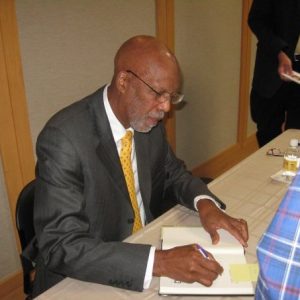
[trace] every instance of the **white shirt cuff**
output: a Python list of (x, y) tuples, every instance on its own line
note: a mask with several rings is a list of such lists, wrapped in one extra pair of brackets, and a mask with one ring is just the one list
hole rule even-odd
[(153, 246), (151, 246), (148, 259), (146, 271), (144, 279), (144, 283), (143, 287), (144, 289), (148, 289), (150, 286), (152, 279), (153, 275), (152, 277), (153, 272), (154, 260), (155, 252), (156, 248)]
[(198, 201), (202, 200), (203, 199), (207, 199), (212, 201), (217, 207), (221, 209), (220, 205), (216, 200), (209, 196), (205, 195), (198, 195), (200, 196), (196, 196), (194, 199), (194, 206), (197, 211), (198, 211), (197, 206)]

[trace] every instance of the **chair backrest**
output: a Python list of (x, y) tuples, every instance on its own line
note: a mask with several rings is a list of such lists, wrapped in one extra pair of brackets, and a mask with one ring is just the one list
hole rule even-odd
[[(34, 196), (35, 184), (35, 179), (26, 185), (22, 190), (17, 200), (16, 211), (16, 225), (18, 232), (22, 250), (23, 252), (33, 240), (35, 236), (35, 233), (33, 221)], [(34, 269), (34, 264), (32, 260), (22, 254), (20, 256), (23, 270), (24, 288), (24, 293), (31, 296), (32, 290), (32, 285), (31, 274)]]

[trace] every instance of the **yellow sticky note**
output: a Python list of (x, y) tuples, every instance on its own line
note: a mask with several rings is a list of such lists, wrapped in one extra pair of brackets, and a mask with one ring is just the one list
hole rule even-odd
[(244, 282), (257, 281), (258, 274), (259, 270), (258, 264), (232, 264), (228, 267), (230, 267), (230, 274), (232, 282)]

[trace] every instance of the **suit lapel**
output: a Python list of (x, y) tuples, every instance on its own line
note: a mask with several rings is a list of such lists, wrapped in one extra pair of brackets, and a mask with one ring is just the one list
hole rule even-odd
[(109, 138), (103, 138), (105, 137), (101, 138), (99, 144), (96, 149), (96, 152), (103, 165), (104, 165), (107, 170), (113, 181), (119, 188), (125, 196), (129, 199), (129, 197), (126, 184), (121, 166), (119, 161), (119, 157), (117, 151), (114, 140)]
[(96, 145), (96, 153), (100, 160), (107, 170), (108, 174), (112, 177), (113, 182), (118, 186), (122, 193), (127, 197), (129, 202), (130, 201), (126, 185), (116, 146), (105, 110), (103, 100), (103, 88), (99, 90), (99, 91), (92, 100), (90, 104), (90, 111), (95, 124), (96, 130), (99, 136), (98, 145)]

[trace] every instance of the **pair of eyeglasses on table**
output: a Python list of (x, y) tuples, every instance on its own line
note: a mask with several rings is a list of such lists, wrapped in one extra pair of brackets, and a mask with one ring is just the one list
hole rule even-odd
[(268, 150), (266, 154), (269, 156), (276, 156), (283, 157), (284, 155), (284, 154), (280, 149), (276, 148), (272, 148)]

